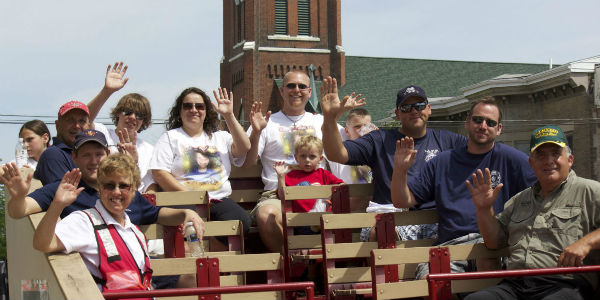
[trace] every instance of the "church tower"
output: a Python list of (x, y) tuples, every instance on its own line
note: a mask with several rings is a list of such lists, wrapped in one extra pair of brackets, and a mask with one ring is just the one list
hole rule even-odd
[(319, 95), (319, 88), (323, 78), (330, 75), (336, 77), (340, 85), (345, 84), (345, 54), (341, 44), (341, 0), (223, 0), (223, 56), (220, 67), (220, 85), (234, 92), (234, 109), (239, 120), (248, 120), (252, 101), (259, 100), (263, 102), (263, 111), (270, 110), (274, 112), (280, 110), (282, 100), (279, 90), (285, 73), (292, 70), (301, 70), (309, 73), (309, 69), (314, 69), (313, 95)]

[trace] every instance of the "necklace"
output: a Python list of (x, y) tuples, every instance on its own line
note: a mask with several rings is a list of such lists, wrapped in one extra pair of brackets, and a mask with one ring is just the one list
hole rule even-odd
[[(284, 113), (282, 111), (282, 113), (287, 119), (293, 123), (293, 128), (296, 128), (296, 122), (298, 122), (305, 116), (306, 112), (305, 112), (301, 115), (300, 116), (297, 120), (294, 121), (294, 120)], [(294, 117), (296, 117), (295, 115)]]

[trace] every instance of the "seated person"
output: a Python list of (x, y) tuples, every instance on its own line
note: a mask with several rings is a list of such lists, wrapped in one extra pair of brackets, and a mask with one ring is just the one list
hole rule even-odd
[[(490, 171), (485, 168), (485, 175), (480, 169), (472, 175), (472, 183), (467, 181), (467, 186), (471, 192), (476, 211), (479, 229), (487, 248), (496, 249), (508, 247), (509, 255), (507, 262), (507, 269), (528, 269), (557, 267), (568, 267), (600, 264), (600, 183), (579, 177), (571, 169), (574, 159), (565, 136), (559, 126), (543, 126), (534, 130), (531, 137), (529, 163), (537, 178), (537, 182), (522, 192), (514, 196), (505, 204), (502, 212), (494, 213), (493, 205), (498, 202), (503, 185), (493, 186)], [(597, 289), (599, 276), (597, 272), (548, 276), (537, 276), (510, 278), (503, 279), (497, 286), (487, 288), (469, 295), (466, 299), (593, 299), (593, 289)]]
[(82, 172), (78, 169), (67, 172), (60, 183), (50, 206), (35, 231), (33, 245), (35, 249), (46, 253), (55, 252), (80, 252), (86, 266), (102, 291), (125, 290), (150, 290), (152, 273), (144, 235), (136, 225), (132, 224), (125, 210), (133, 200), (140, 181), (139, 169), (131, 157), (124, 154), (116, 154), (108, 157), (100, 162), (98, 172), (99, 198), (93, 208), (74, 212), (59, 221), (63, 209), (73, 203), (84, 188), (78, 188)]
[[(229, 179), (232, 163), (241, 166), (250, 147), (250, 141), (235, 117), (233, 111), (233, 95), (224, 89), (219, 88), (219, 92), (213, 91), (218, 104), (212, 103), (208, 95), (199, 88), (192, 87), (186, 89), (178, 96), (171, 109), (169, 118), (166, 125), (168, 131), (162, 134), (155, 146), (149, 167), (155, 180), (163, 191), (178, 191), (201, 190), (207, 191), (210, 199), (210, 220), (222, 221), (227, 220), (240, 220), (243, 225), (244, 234), (247, 234), (251, 224), (249, 214), (229, 197), (232, 191)], [(218, 113), (223, 117), (230, 132), (219, 130), (220, 123)], [(226, 242), (225, 237), (217, 237), (222, 243)]]
[[(344, 184), (342, 180), (336, 177), (330, 172), (320, 167), (323, 157), (323, 148), (321, 140), (314, 136), (303, 136), (294, 144), (294, 158), (298, 164), (297, 169), (289, 171), (289, 167), (283, 161), (274, 163), (274, 168), (278, 177), (278, 198), (283, 199), (283, 186), (314, 186), (323, 185)], [(292, 212), (323, 212), (332, 210), (326, 199), (307, 199), (292, 201)]]

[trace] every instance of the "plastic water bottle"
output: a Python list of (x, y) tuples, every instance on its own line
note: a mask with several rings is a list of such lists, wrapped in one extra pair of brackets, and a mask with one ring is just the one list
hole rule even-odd
[(187, 222), (185, 226), (184, 235), (187, 241), (190, 253), (189, 254), (190, 257), (203, 257), (204, 255), (204, 250), (203, 250), (201, 242), (198, 237), (192, 222)]
[(28, 159), (28, 155), (27, 150), (24, 143), (23, 138), (19, 138), (17, 144), (15, 148), (15, 161), (17, 165), (18, 168), (21, 168), (27, 165)]

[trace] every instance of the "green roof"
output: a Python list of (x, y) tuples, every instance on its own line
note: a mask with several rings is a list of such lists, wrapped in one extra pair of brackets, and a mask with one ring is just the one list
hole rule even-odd
[(453, 97), (461, 95), (460, 89), (467, 86), (505, 74), (535, 74), (549, 69), (547, 64), (502, 63), (492, 62), (479, 62), (415, 59), (366, 57), (356, 56), (346, 56), (346, 84), (339, 90), (340, 98), (354, 91), (362, 94), (367, 100), (366, 108), (371, 113), (373, 120), (379, 120), (388, 117), (388, 111), (394, 108), (397, 91), (404, 87), (413, 84), (421, 87), (426, 91), (428, 98), (445, 97)]

